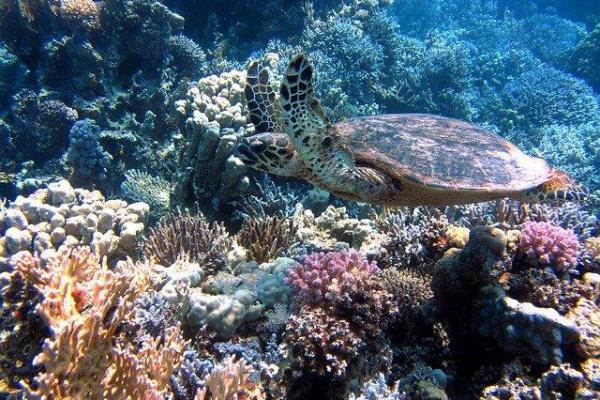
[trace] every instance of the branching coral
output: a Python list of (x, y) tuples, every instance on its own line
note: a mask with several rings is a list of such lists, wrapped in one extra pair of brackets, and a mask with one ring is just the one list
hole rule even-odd
[(295, 240), (295, 234), (297, 229), (292, 220), (273, 217), (258, 219), (246, 219), (236, 237), (237, 242), (249, 251), (251, 259), (259, 263), (263, 263), (271, 261), (280, 256), (284, 251), (288, 250), (290, 246)]
[(572, 53), (569, 63), (569, 67), (578, 75), (587, 80), (590, 84), (594, 86), (596, 90), (600, 89), (600, 79), (597, 74), (594, 66), (600, 62), (600, 23), (581, 40)]
[(388, 268), (382, 271), (382, 277), (385, 283), (386, 288), (394, 296), (394, 301), (398, 306), (399, 312), (398, 319), (402, 321), (402, 325), (407, 325), (423, 316), (423, 311), (421, 308), (425, 303), (433, 297), (433, 293), (430, 287), (430, 279), (410, 269), (399, 270), (394, 268)]
[(285, 282), (293, 287), (304, 302), (317, 304), (323, 301), (334, 302), (341, 297), (353, 292), (362, 281), (367, 279), (371, 276), (377, 274), (379, 270), (375, 263), (369, 263), (366, 258), (356, 251), (346, 252), (337, 252), (315, 254), (305, 257), (302, 263), (288, 271)]
[[(50, 328), (53, 337), (46, 340), (34, 363), (43, 365), (45, 372), (40, 373), (36, 379), (37, 387), (26, 387), (28, 394), (35, 398), (100, 398), (117, 391), (134, 390), (136, 384), (148, 393), (158, 395), (164, 390), (164, 384), (170, 375), (170, 366), (174, 357), (176, 366), (182, 342), (177, 328), (169, 329), (165, 342), (169, 347), (157, 346), (158, 341), (149, 340), (139, 353), (139, 359), (131, 355), (125, 358), (124, 347), (117, 350), (113, 349), (118, 326), (130, 312), (135, 297), (150, 286), (149, 267), (129, 262), (121, 265), (113, 272), (99, 262), (89, 248), (81, 248), (61, 251), (42, 268), (38, 259), (25, 252), (19, 254), (15, 261), (15, 271), (40, 292), (44, 298), (35, 309)], [(129, 375), (133, 380), (127, 381), (127, 374), (120, 374), (128, 369), (125, 360), (132, 364)], [(146, 375), (147, 381), (137, 381), (140, 370)], [(171, 360), (164, 365), (160, 364), (160, 356)]]
[(558, 124), (567, 125), (576, 125), (598, 120), (599, 110), (598, 102), (591, 88), (583, 81), (551, 67), (543, 66), (534, 70), (526, 72), (508, 84), (503, 91), (506, 118), (517, 128), (526, 129), (530, 126), (538, 126)]
[(285, 341), (290, 348), (294, 369), (314, 373), (320, 376), (329, 376), (335, 379), (343, 379), (349, 371), (348, 370), (352, 363), (367, 345), (351, 328), (348, 322), (330, 315), (321, 308), (304, 306), (297, 315), (291, 315), (286, 328)]
[(178, 212), (166, 216), (152, 229), (143, 251), (145, 258), (167, 266), (174, 264), (181, 257), (188, 261), (202, 264), (209, 270), (218, 270), (225, 264), (227, 252), (231, 249), (232, 241), (223, 224), (215, 223), (210, 224), (201, 213), (193, 215), (187, 212)]
[(528, 222), (522, 227), (519, 244), (519, 251), (525, 256), (527, 260), (542, 267), (551, 267), (555, 269), (557, 273), (567, 273), (576, 266), (580, 251), (580, 245), (577, 237), (573, 231), (564, 229), (544, 222)]
[(445, 236), (445, 232), (448, 226), (448, 218), (439, 210), (431, 208), (420, 207), (412, 209), (403, 209), (387, 214), (381, 222), (382, 230), (387, 233), (387, 241), (385, 245), (389, 255), (389, 263), (399, 268), (410, 267), (418, 267), (426, 271), (436, 259), (440, 257), (442, 252), (447, 247), (447, 240)]
[(168, 212), (170, 203), (169, 197), (171, 185), (167, 180), (159, 176), (153, 176), (145, 172), (137, 170), (130, 170), (125, 173), (125, 179), (121, 185), (121, 190), (124, 197), (129, 200), (139, 202), (144, 202), (150, 206), (150, 214), (156, 221)]
[(302, 302), (322, 306), (331, 305), (336, 315), (346, 318), (352, 322), (353, 329), (363, 338), (381, 338), (387, 324), (398, 310), (392, 300), (392, 296), (385, 287), (378, 268), (375, 263), (369, 263), (365, 256), (355, 251), (343, 252), (319, 253), (304, 257), (303, 263), (291, 268), (286, 277), (286, 282), (294, 288)]
[[(247, 365), (243, 358), (235, 362), (235, 356), (231, 356), (223, 360), (206, 378), (205, 383), (213, 400), (259, 400), (264, 398), (260, 384), (256, 382), (252, 375), (254, 371), (252, 367)], [(197, 390), (195, 400), (205, 400), (207, 391), (206, 388)]]
[(289, 218), (293, 216), (296, 208), (296, 204), (303, 202), (306, 198), (304, 195), (289, 184), (284, 187), (277, 185), (266, 173), (261, 180), (256, 179), (255, 186), (258, 192), (255, 194), (249, 194), (241, 199), (237, 205), (238, 210), (235, 211), (243, 218), (266, 218), (270, 216), (275, 216), (283, 218)]

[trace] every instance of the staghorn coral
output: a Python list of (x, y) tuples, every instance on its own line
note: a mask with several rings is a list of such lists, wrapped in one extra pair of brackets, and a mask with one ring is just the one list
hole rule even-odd
[(183, 349), (187, 346), (187, 342), (182, 339), (178, 325), (166, 329), (163, 337), (159, 338), (145, 337), (140, 348), (136, 349), (129, 345), (120, 345), (113, 349), (111, 356), (111, 365), (103, 383), (105, 387), (104, 397), (109, 394), (117, 398), (136, 398), (163, 399), (169, 395), (169, 381), (174, 372), (178, 369), (182, 361)]
[(577, 265), (580, 249), (580, 245), (577, 237), (572, 230), (568, 230), (543, 222), (526, 222), (522, 228), (519, 243), (519, 252), (525, 256), (527, 260), (541, 267), (552, 267), (557, 273), (562, 274), (567, 273)]
[(105, 200), (100, 192), (74, 188), (65, 180), (49, 184), (48, 189), (40, 189), (28, 197), (19, 197), (6, 208), (0, 211), (0, 265), (7, 266), (10, 256), (20, 251), (36, 252), (44, 260), (51, 258), (60, 247), (72, 248), (80, 244), (89, 245), (99, 257), (108, 256), (111, 262), (123, 256), (136, 257), (138, 242), (141, 236), (149, 209), (145, 203), (129, 204), (121, 200)]
[(260, 219), (246, 219), (236, 237), (237, 242), (243, 247), (247, 249), (251, 260), (261, 263), (269, 262), (277, 258), (293, 244), (297, 228), (291, 220), (274, 217), (269, 217)]
[(242, 218), (266, 218), (270, 216), (276, 216), (282, 218), (291, 218), (294, 214), (296, 210), (296, 205), (303, 202), (307, 199), (302, 193), (295, 189), (288, 183), (284, 188), (278, 185), (265, 173), (260, 181), (257, 179), (254, 186), (257, 190), (257, 194), (250, 194), (242, 198), (236, 206), (239, 208), (236, 212)]
[(214, 363), (209, 359), (204, 358), (195, 350), (186, 350), (183, 354), (183, 359), (181, 365), (173, 375), (171, 379), (171, 386), (175, 400), (185, 400), (194, 398), (198, 390), (203, 388), (204, 380), (214, 367)]
[(209, 223), (202, 213), (194, 214), (179, 211), (168, 215), (161, 219), (156, 227), (152, 228), (143, 249), (144, 257), (166, 266), (174, 264), (179, 258), (183, 258), (190, 262), (199, 263), (209, 271), (215, 271), (220, 269), (225, 265), (227, 252), (231, 249), (232, 241), (224, 225), (215, 222)]
[(169, 199), (171, 184), (166, 180), (159, 176), (153, 176), (145, 172), (137, 170), (130, 170), (125, 173), (125, 179), (121, 185), (121, 191), (123, 196), (128, 200), (136, 202), (144, 202), (150, 206), (150, 217), (154, 220), (158, 220), (168, 212), (170, 208), (170, 199)]
[(247, 118), (244, 90), (245, 73), (237, 70), (221, 74), (203, 78), (190, 86), (185, 99), (176, 102), (177, 117), (184, 142), (181, 147), (175, 181), (175, 186), (172, 201), (177, 205), (187, 207), (199, 201), (202, 211), (206, 213), (224, 209), (228, 202), (245, 193), (251, 184), (246, 172), (246, 168), (241, 160), (233, 154), (239, 139), (254, 132), (254, 128)]

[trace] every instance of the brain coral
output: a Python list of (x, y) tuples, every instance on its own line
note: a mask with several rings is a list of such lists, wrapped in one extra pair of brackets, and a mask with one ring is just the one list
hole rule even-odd
[(525, 223), (521, 231), (520, 241), (519, 245), (521, 253), (525, 255), (527, 259), (541, 266), (550, 266), (560, 273), (568, 272), (572, 268), (576, 266), (580, 250), (580, 246), (577, 236), (572, 230), (568, 230), (545, 222), (530, 222)]

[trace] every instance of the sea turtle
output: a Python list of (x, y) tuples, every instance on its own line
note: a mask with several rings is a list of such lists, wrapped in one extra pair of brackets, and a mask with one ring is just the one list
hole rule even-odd
[(250, 167), (273, 174), (304, 179), (325, 190), (346, 199), (390, 206), (449, 205), (479, 202), (506, 197), (526, 202), (582, 200), (586, 192), (565, 173), (549, 166), (544, 160), (528, 156), (513, 144), (488, 130), (456, 119), (424, 114), (393, 114), (353, 118), (334, 124), (330, 123), (313, 92), (313, 70), (305, 55), (300, 54), (293, 58), (281, 83), (278, 100), (275, 90), (269, 83), (269, 69), (255, 61), (249, 64), (245, 91), (251, 119), (257, 133), (243, 139), (238, 149), (241, 159)]

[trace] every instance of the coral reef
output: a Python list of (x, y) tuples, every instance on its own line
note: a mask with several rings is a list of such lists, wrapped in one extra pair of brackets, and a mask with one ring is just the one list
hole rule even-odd
[[(0, 398), (299, 399), (600, 399), (600, 223), (600, 133), (598, 49), (600, 7), (587, 1), (367, 0), (293, 2), (289, 0), (208, 1), (190, 0), (0, 0)], [(431, 113), (467, 120), (497, 133), (580, 182), (591, 193), (586, 203), (524, 204), (506, 200), (463, 206), (388, 209), (346, 201), (291, 178), (272, 177), (246, 168), (236, 153), (239, 140), (262, 129), (251, 124), (245, 94), (245, 65), (258, 58), (269, 70), (269, 83), (276, 89), (292, 54), (305, 52), (317, 74), (315, 93), (331, 122), (377, 113)], [(268, 100), (277, 102), (277, 89)]]
[(7, 268), (11, 256), (21, 251), (35, 252), (44, 260), (50, 260), (61, 247), (74, 248), (80, 245), (89, 245), (98, 257), (108, 256), (112, 260), (125, 256), (136, 258), (140, 238), (144, 229), (149, 207), (144, 203), (129, 204), (121, 200), (106, 200), (100, 192), (74, 188), (65, 180), (50, 184), (47, 189), (40, 189), (27, 198), (19, 197), (6, 208), (0, 211), (0, 264), (3, 269)]
[(137, 202), (143, 202), (149, 205), (150, 209), (150, 213), (149, 217), (156, 222), (170, 210), (170, 186), (169, 182), (159, 176), (153, 176), (145, 172), (137, 170), (130, 170), (125, 173), (125, 179), (121, 185), (121, 191), (124, 198), (130, 201)]
[(103, 149), (100, 143), (100, 129), (93, 120), (85, 119), (75, 123), (71, 129), (69, 135), (69, 147), (65, 156), (65, 163), (72, 168), (74, 173), (74, 178), (83, 182), (88, 182), (93, 178), (100, 182), (106, 178), (106, 174), (112, 158), (110, 154)]
[(176, 102), (176, 112), (184, 142), (181, 146), (172, 202), (177, 205), (185, 207), (199, 202), (203, 212), (208, 213), (221, 210), (231, 200), (245, 193), (251, 184), (243, 162), (233, 153), (240, 138), (255, 132), (246, 115), (244, 87), (245, 73), (235, 70), (230, 72), (203, 78), (189, 88), (185, 99)]
[(143, 252), (146, 259), (152, 260), (164, 266), (168, 266), (183, 258), (187, 261), (204, 264), (207, 269), (218, 270), (224, 265), (228, 251), (232, 248), (232, 241), (223, 225), (216, 223), (209, 223), (202, 214), (192, 214), (185, 212), (166, 215), (157, 225), (150, 230), (150, 234), (144, 246)]

